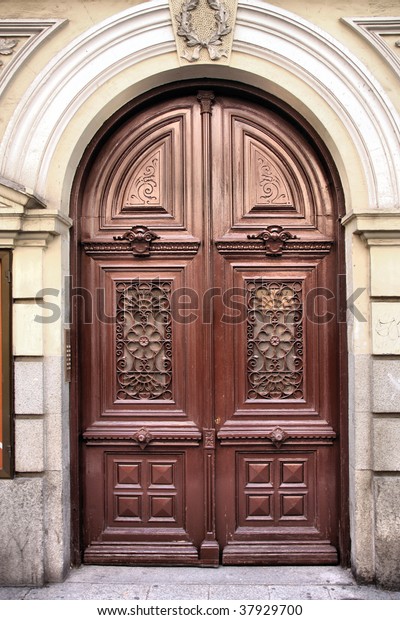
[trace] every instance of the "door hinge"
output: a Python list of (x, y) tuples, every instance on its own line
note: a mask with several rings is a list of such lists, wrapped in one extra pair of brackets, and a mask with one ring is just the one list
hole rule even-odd
[(5, 277), (9, 285), (10, 283), (11, 285), (11, 281), (12, 275), (11, 270), (6, 270), (5, 273)]

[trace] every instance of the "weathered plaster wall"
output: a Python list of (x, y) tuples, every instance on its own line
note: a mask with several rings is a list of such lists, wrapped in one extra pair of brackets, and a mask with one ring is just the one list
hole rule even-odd
[[(84, 149), (102, 123), (124, 103), (155, 86), (171, 81), (206, 76), (241, 81), (271, 92), (297, 109), (317, 130), (329, 148), (339, 170), (346, 201), (346, 255), (348, 296), (358, 289), (364, 289), (354, 304), (365, 321), (348, 311), (349, 357), (350, 493), (352, 565), (359, 578), (399, 587), (400, 487), (399, 419), (400, 353), (400, 289), (397, 277), (400, 245), (399, 199), (394, 190), (382, 188), (374, 143), (367, 134), (357, 137), (356, 104), (370, 105), (372, 89), (376, 86), (377, 100), (385, 103), (368, 111), (371, 115), (380, 114), (382, 133), (393, 137), (384, 144), (388, 163), (395, 160), (399, 75), (370, 41), (341, 20), (354, 16), (387, 17), (399, 15), (398, 1), (343, 2), (282, 0), (258, 5), (286, 10), (324, 30), (344, 47), (343, 57), (338, 55), (336, 43), (329, 47), (329, 38), (304, 29), (304, 39), (291, 40), (283, 16), (280, 36), (275, 35), (276, 52), (267, 55), (274, 39), (253, 25), (254, 48), (245, 42), (245, 25), (238, 23), (228, 67), (214, 63), (186, 65), (177, 57), (167, 4), (158, 15), (160, 29), (153, 32), (148, 25), (137, 32), (124, 53), (115, 43), (107, 49), (104, 20), (135, 6), (148, 9), (154, 4), (123, 0), (18, 1), (0, 0), (1, 20), (65, 19), (36, 47), (18, 69), (1, 94), (0, 131), (0, 167), (8, 178), (0, 187), (0, 239), (2, 247), (13, 248), (14, 347), (15, 365), (15, 479), (0, 482), (0, 568), (0, 581), (7, 583), (37, 583), (62, 579), (69, 565), (69, 415), (68, 386), (64, 380), (64, 316), (52, 323), (39, 323), (33, 318), (47, 315), (35, 300), (46, 286), (55, 290), (45, 299), (64, 307), (63, 278), (69, 271), (68, 213), (71, 184)], [(369, 81), (354, 86), (354, 98), (348, 109), (329, 95), (329, 83), (321, 87), (322, 72), (317, 62), (320, 54), (326, 54), (328, 66), (336, 66), (339, 89), (353, 79), (351, 71), (360, 65)], [(41, 92), (46, 93), (46, 80), (50, 85), (51, 96), (68, 102), (63, 110), (47, 101), (44, 118), (31, 114)], [(308, 74), (296, 71), (293, 46), (307, 49)], [(25, 102), (23, 118), (25, 125), (17, 125), (15, 112), (21, 100)], [(378, 200), (384, 200), (385, 211), (375, 209), (374, 187)], [(17, 147), (18, 131), (26, 131), (26, 141)], [(400, 53), (393, 36), (390, 41), (394, 55)], [(0, 56), (6, 67), (14, 55)], [(97, 35), (90, 38), (86, 33), (97, 26)], [(43, 163), (33, 175), (35, 160)], [(65, 69), (68, 79), (56, 80)], [(18, 182), (22, 187), (12, 187), (7, 181)], [(45, 134), (53, 122), (56, 131)], [(91, 58), (84, 71), (77, 69)], [(242, 2), (242, 13), (250, 2)], [(118, 27), (113, 35), (118, 42)]]

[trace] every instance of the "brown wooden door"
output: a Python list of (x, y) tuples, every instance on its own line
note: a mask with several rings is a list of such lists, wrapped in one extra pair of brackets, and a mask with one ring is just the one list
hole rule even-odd
[(337, 282), (336, 204), (329, 171), (316, 147), (302, 129), (268, 102), (255, 103), (216, 91), (188, 90), (189, 94), (177, 95), (121, 115), (118, 122), (108, 127), (92, 149), (85, 178), (80, 187), (77, 228), (80, 239), (81, 311), (79, 326), (79, 398), (81, 427), (84, 560), (90, 562), (205, 564), (232, 563), (336, 563), (339, 534), (339, 342), (336, 316)]

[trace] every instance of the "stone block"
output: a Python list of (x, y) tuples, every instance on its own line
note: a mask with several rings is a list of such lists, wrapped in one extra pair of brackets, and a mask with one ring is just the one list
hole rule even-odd
[(24, 419), (16, 418), (15, 423), (15, 468), (16, 472), (42, 472), (44, 469), (44, 419)]
[(14, 299), (24, 298), (27, 299), (29, 298), (34, 299), (43, 288), (43, 247), (29, 247), (17, 246), (14, 251), (13, 256), (13, 295)]
[(371, 302), (371, 320), (372, 342), (372, 352), (376, 355), (400, 355), (400, 302)]
[(374, 559), (373, 555), (374, 541), (374, 506), (372, 486), (373, 475), (371, 471), (367, 470), (354, 470), (350, 468), (350, 513), (352, 517), (350, 524), (351, 546), (351, 563), (357, 579), (363, 582), (371, 582), (374, 577)]
[(374, 470), (379, 472), (390, 471), (400, 471), (400, 453), (399, 449), (400, 441), (400, 418), (380, 418), (373, 421), (373, 443), (374, 465)]
[(376, 296), (380, 297), (387, 296), (391, 297), (400, 296), (400, 279), (398, 275), (398, 266), (400, 263), (400, 247), (394, 246), (370, 246), (370, 267), (371, 289), (371, 296)]
[(70, 563), (70, 505), (69, 500), (70, 496), (69, 475), (68, 471), (61, 472), (47, 472), (44, 489), (45, 505), (51, 508), (46, 510), (46, 516), (45, 525), (46, 529), (45, 550), (45, 558), (44, 556), (46, 580), (50, 582), (58, 582), (63, 580), (67, 574)]
[(39, 361), (26, 362), (16, 361), (14, 368), (15, 414), (43, 414), (43, 363)]
[(12, 480), (2, 480), (0, 484), (0, 583), (6, 585), (41, 585), (44, 580), (44, 563), (43, 559), (44, 539), (43, 514), (43, 480), (39, 478), (16, 478)]
[(400, 360), (384, 359), (373, 359), (373, 374), (372, 389), (373, 397), (373, 412), (378, 413), (400, 413)]
[(372, 416), (370, 412), (360, 411), (355, 411), (351, 418), (349, 428), (349, 454), (352, 463), (357, 470), (373, 470), (372, 434)]
[(60, 356), (47, 356), (44, 360), (44, 409), (45, 413), (56, 414), (62, 414), (63, 408), (68, 407), (68, 385), (64, 381), (64, 359)]
[(378, 584), (386, 588), (393, 589), (400, 589), (400, 476), (380, 476), (375, 478), (374, 485), (375, 507), (375, 522), (376, 532), (375, 536), (376, 570), (376, 579)]
[(43, 356), (43, 324), (34, 320), (38, 315), (38, 307), (33, 304), (14, 304), (13, 309), (13, 354), (16, 356)]

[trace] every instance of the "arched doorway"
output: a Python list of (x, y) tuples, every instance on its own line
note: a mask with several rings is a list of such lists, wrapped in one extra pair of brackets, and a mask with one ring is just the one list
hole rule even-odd
[(334, 166), (316, 135), (294, 112), (272, 98), (216, 83), (193, 83), (166, 89), (127, 106), (106, 124), (89, 147), (75, 181), (74, 202), (81, 311), (75, 324), (79, 355), (76, 400), (80, 414), (82, 525), (81, 537), (85, 562), (206, 564), (333, 563), (346, 556), (346, 520), (343, 457), (346, 451), (344, 423), (345, 389), (341, 389), (345, 348), (339, 314), (342, 254), (338, 219), (341, 208), (341, 194)]

